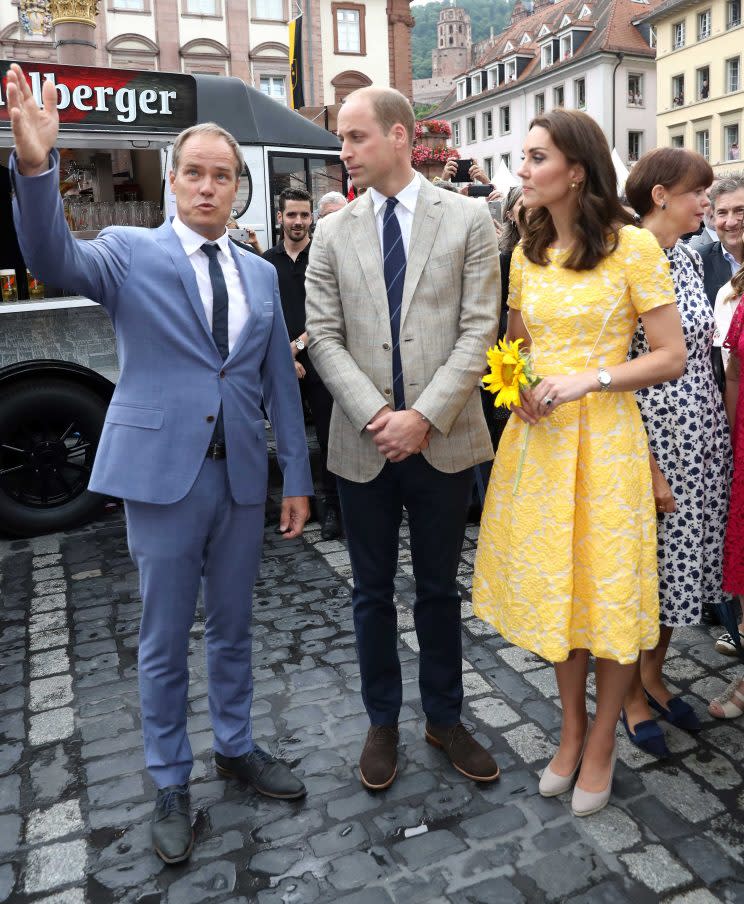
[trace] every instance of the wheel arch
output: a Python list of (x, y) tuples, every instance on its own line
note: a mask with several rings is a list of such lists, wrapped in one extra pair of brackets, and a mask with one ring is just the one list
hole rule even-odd
[(105, 377), (95, 371), (73, 362), (50, 359), (38, 359), (18, 363), (0, 369), (0, 393), (5, 389), (23, 382), (46, 377), (65, 379), (86, 387), (91, 390), (108, 403), (111, 399), (115, 388), (114, 384)]

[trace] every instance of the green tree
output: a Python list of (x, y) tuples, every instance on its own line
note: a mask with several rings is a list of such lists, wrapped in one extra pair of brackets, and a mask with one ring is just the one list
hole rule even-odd
[[(412, 7), (412, 12), (416, 20), (412, 35), (413, 79), (428, 78), (432, 76), (432, 64), (431, 55), (437, 44), (437, 23), (444, 3), (435, 1)], [(471, 18), (471, 30), (473, 43), (489, 38), (491, 27), (496, 35), (508, 25), (514, 0), (458, 0), (457, 6), (467, 11)]]

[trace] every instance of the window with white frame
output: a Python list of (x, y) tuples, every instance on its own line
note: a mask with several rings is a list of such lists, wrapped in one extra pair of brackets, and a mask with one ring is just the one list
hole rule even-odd
[(734, 57), (726, 60), (726, 72), (725, 83), (727, 92), (734, 92), (740, 89), (740, 57)]
[(489, 180), (493, 177), (493, 157), (488, 157), (483, 159), (483, 168), (486, 175)]
[(511, 171), (511, 153), (505, 153), (501, 155), (501, 162), (503, 162), (508, 170)]
[(452, 141), (454, 146), (459, 146), (461, 143), (461, 121), (456, 121), (452, 123)]
[(556, 108), (560, 107), (564, 107), (565, 103), (565, 90), (563, 85), (554, 87), (553, 92), (553, 106)]
[(685, 101), (685, 79), (683, 74), (672, 77), (672, 107), (680, 107), (684, 105)]
[(544, 114), (545, 110), (545, 97), (544, 93), (539, 93), (535, 95), (534, 102), (535, 112), (535, 116), (540, 116)]
[(685, 46), (685, 20), (672, 24), (672, 44), (674, 50), (679, 49)]
[(286, 81), (284, 76), (272, 75), (262, 75), (260, 78), (260, 90), (265, 94), (275, 100), (285, 105), (287, 104), (286, 91)]
[(586, 82), (584, 78), (574, 80), (574, 93), (575, 105), (578, 110), (585, 110), (586, 106)]
[(474, 143), (476, 140), (476, 120), (474, 116), (466, 118), (466, 139), (467, 143)]
[(676, 134), (671, 137), (671, 146), (675, 148), (684, 148), (684, 134)]
[(482, 124), (483, 138), (491, 138), (493, 134), (492, 119), (492, 111), (487, 111), (482, 114)]
[(186, 5), (186, 13), (193, 15), (213, 16), (217, 15), (217, 0), (187, 0)]
[(650, 25), (649, 29), (648, 39), (650, 48), (656, 48), (657, 44), (657, 30), (655, 25)]
[(547, 68), (553, 64), (553, 46), (551, 41), (541, 47), (541, 68)]
[(572, 38), (570, 34), (562, 37), (560, 41), (560, 59), (565, 60), (571, 58), (572, 54)]
[(466, 86), (464, 81), (457, 82), (457, 101), (464, 100), (466, 96)]
[(711, 36), (711, 21), (712, 17), (711, 10), (709, 9), (698, 14), (697, 19), (697, 36), (698, 40), (703, 40)]
[(505, 81), (507, 82), (516, 80), (517, 70), (517, 65), (516, 60), (511, 60), (505, 63)]
[(359, 10), (341, 8), (336, 10), (337, 39), (338, 49), (338, 53), (361, 53), (360, 15)]
[(710, 154), (710, 133), (708, 129), (697, 130), (695, 134), (695, 141), (696, 151), (700, 154), (707, 160), (709, 160)]
[(145, 7), (144, 0), (113, 0), (112, 8), (119, 10), (144, 11)]
[(510, 109), (510, 105), (499, 107), (499, 118), (500, 134), (503, 135), (511, 133)]
[(643, 106), (643, 74), (637, 73), (628, 73), (628, 98), (627, 102), (629, 106)]
[(643, 132), (639, 131), (628, 131), (628, 162), (634, 162), (638, 160), (642, 153), (642, 146)]
[(726, 161), (737, 161), (741, 159), (739, 140), (739, 125), (736, 123), (724, 126), (724, 152)]
[(497, 67), (492, 69), (488, 70), (488, 87), (493, 88), (498, 86), (498, 71)]
[(255, 12), (254, 19), (285, 21), (284, 0), (254, 0), (254, 6)]
[(730, 29), (741, 25), (741, 0), (727, 0), (726, 9), (726, 28)]

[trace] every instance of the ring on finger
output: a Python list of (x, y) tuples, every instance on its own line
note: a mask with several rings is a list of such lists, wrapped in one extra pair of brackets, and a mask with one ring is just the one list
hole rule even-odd
[(553, 403), (553, 399), (547, 396), (544, 400), (544, 404), (548, 407), (550, 407)]

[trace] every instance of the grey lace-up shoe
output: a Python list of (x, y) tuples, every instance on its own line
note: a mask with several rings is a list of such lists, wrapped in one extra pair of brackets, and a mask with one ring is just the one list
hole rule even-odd
[(287, 765), (256, 746), (251, 752), (238, 757), (227, 757), (215, 751), (215, 761), (217, 770), (222, 776), (235, 778), (244, 783), (252, 785), (259, 793), (269, 797), (288, 800), (294, 800), (306, 796), (306, 787), (291, 771)]
[(189, 858), (193, 847), (194, 837), (191, 823), (190, 796), (188, 784), (167, 786), (158, 790), (156, 803), (152, 818), (152, 835), (154, 850), (165, 863), (172, 864), (179, 863)]

